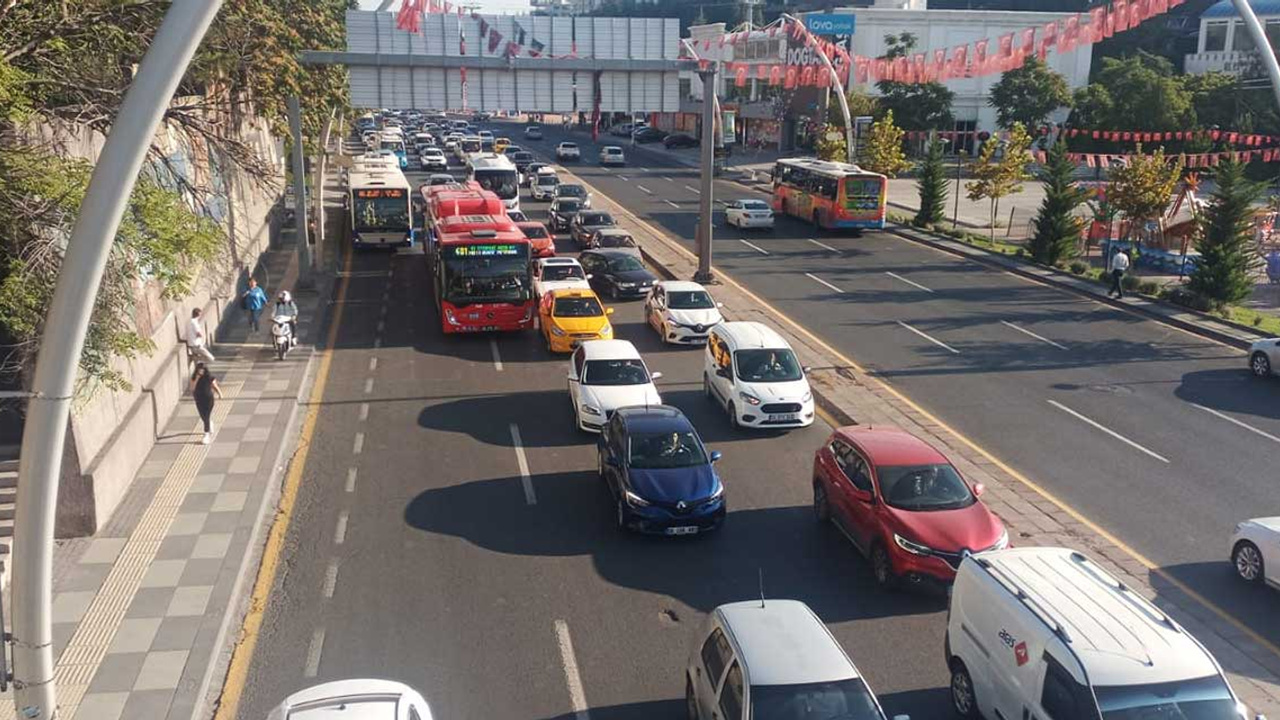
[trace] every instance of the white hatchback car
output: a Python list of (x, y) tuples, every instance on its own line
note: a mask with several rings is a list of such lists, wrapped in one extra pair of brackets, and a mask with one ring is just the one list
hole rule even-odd
[(625, 165), (625, 156), (621, 147), (615, 146), (605, 146), (600, 150), (599, 157), (599, 161), (601, 165)]
[(536, 259), (532, 266), (534, 292), (536, 297), (540, 297), (546, 292), (558, 289), (576, 289), (591, 290), (589, 280), (577, 259), (563, 256), (557, 256)]
[(569, 361), (568, 389), (573, 407), (576, 427), (588, 432), (599, 432), (615, 410), (624, 407), (662, 405), (661, 398), (652, 381), (661, 377), (661, 373), (650, 373), (633, 344), (624, 340), (595, 340), (582, 343), (574, 352)]
[(396, 681), (373, 679), (350, 679), (324, 683), (291, 694), (267, 715), (267, 720), (318, 720), (322, 718), (350, 717), (365, 720), (432, 720), (433, 715), (423, 696), (409, 686)]
[(557, 160), (563, 161), (568, 160), (578, 160), (580, 157), (580, 151), (577, 143), (567, 142), (563, 142), (556, 146), (555, 153)]
[(555, 198), (557, 186), (561, 183), (553, 167), (543, 167), (538, 170), (536, 177), (532, 178), (529, 184), (531, 199), (541, 201), (550, 201)]
[(720, 311), (722, 303), (715, 302), (705, 288), (696, 282), (684, 281), (662, 281), (654, 285), (646, 301), (644, 310), (647, 323), (658, 332), (664, 343), (681, 344), (698, 344), (705, 343), (711, 328), (724, 321)]
[(1266, 377), (1275, 373), (1280, 373), (1280, 338), (1271, 338), (1257, 341), (1251, 345), (1249, 353), (1249, 366), (1251, 373), (1258, 377)]
[(755, 199), (736, 199), (727, 204), (725, 211), (725, 221), (727, 225), (743, 229), (759, 228), (764, 229), (772, 229), (774, 225), (774, 216), (769, 204), (764, 201)]
[(1280, 517), (1268, 517), (1249, 520), (1237, 525), (1231, 539), (1230, 548), (1230, 557), (1236, 573), (1241, 579), (1251, 583), (1268, 584), (1280, 589)]
[(726, 409), (732, 427), (777, 429), (807, 427), (814, 422), (815, 412), (813, 396), (803, 367), (785, 339), (762, 322), (723, 322), (710, 330), (704, 357), (703, 393)]

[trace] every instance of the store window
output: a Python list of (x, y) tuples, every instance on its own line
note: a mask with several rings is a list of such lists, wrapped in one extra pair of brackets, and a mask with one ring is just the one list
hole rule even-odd
[(1226, 43), (1228, 27), (1228, 23), (1224, 21), (1210, 22), (1205, 25), (1205, 41), (1204, 52), (1218, 52), (1226, 50)]
[(1256, 47), (1251, 37), (1248, 33), (1248, 29), (1243, 22), (1233, 22), (1232, 50), (1236, 52), (1246, 52), (1255, 50)]

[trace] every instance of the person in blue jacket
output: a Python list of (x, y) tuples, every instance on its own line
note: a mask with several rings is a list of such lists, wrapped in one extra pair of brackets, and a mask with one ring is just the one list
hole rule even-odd
[(263, 309), (268, 301), (267, 295), (258, 285), (256, 279), (250, 277), (248, 281), (248, 289), (242, 296), (241, 302), (248, 316), (249, 323), (253, 332), (259, 331), (259, 320)]

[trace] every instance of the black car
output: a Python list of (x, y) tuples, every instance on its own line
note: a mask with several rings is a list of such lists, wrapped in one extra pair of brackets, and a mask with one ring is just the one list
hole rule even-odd
[(686, 133), (672, 133), (661, 140), (666, 148), (681, 148), (696, 147), (700, 145), (699, 139)]
[(632, 135), (636, 143), (643, 144), (662, 141), (667, 137), (667, 133), (656, 128), (651, 127), (647, 127), (637, 131)]
[(708, 452), (692, 424), (676, 407), (661, 405), (648, 407), (626, 407), (615, 410), (603, 429), (597, 442), (600, 475), (612, 494), (616, 524), (619, 529), (672, 536), (697, 534), (719, 528), (726, 516), (725, 490), (713, 466), (720, 458), (720, 452)]
[(580, 263), (590, 278), (590, 284), (596, 292), (615, 300), (625, 298), (640, 298), (646, 296), (657, 281), (657, 277), (645, 268), (634, 252), (621, 249), (583, 251), (578, 258)]
[(591, 207), (591, 194), (583, 185), (575, 183), (560, 183), (556, 188), (556, 193), (554, 199), (567, 198), (580, 200), (583, 204), (583, 208), (587, 209)]
[(561, 198), (554, 201), (548, 210), (548, 222), (553, 232), (561, 232), (569, 230), (572, 220), (583, 210), (581, 201), (567, 198)]
[(628, 231), (614, 227), (608, 227), (597, 230), (590, 235), (587, 242), (587, 247), (594, 249), (622, 249), (638, 256), (640, 252), (638, 243)]
[(533, 155), (526, 151), (521, 151), (514, 153), (508, 153), (507, 156), (515, 166), (518, 172), (525, 173), (527, 169), (534, 161)]
[(595, 231), (610, 227), (616, 227), (617, 223), (608, 212), (598, 211), (588, 211), (584, 210), (575, 217), (569, 228), (571, 239), (581, 247), (587, 247), (589, 239)]

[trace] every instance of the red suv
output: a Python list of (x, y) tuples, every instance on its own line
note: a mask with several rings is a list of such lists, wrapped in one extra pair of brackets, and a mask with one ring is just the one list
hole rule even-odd
[(1001, 522), (977, 497), (985, 491), (981, 484), (970, 487), (945, 456), (921, 440), (899, 429), (852, 426), (837, 429), (815, 455), (813, 487), (815, 512), (820, 522), (833, 521), (861, 552), (870, 559), (877, 584), (886, 587), (896, 586), (899, 580), (943, 586), (951, 583), (965, 555), (1007, 547), (1009, 538)]

